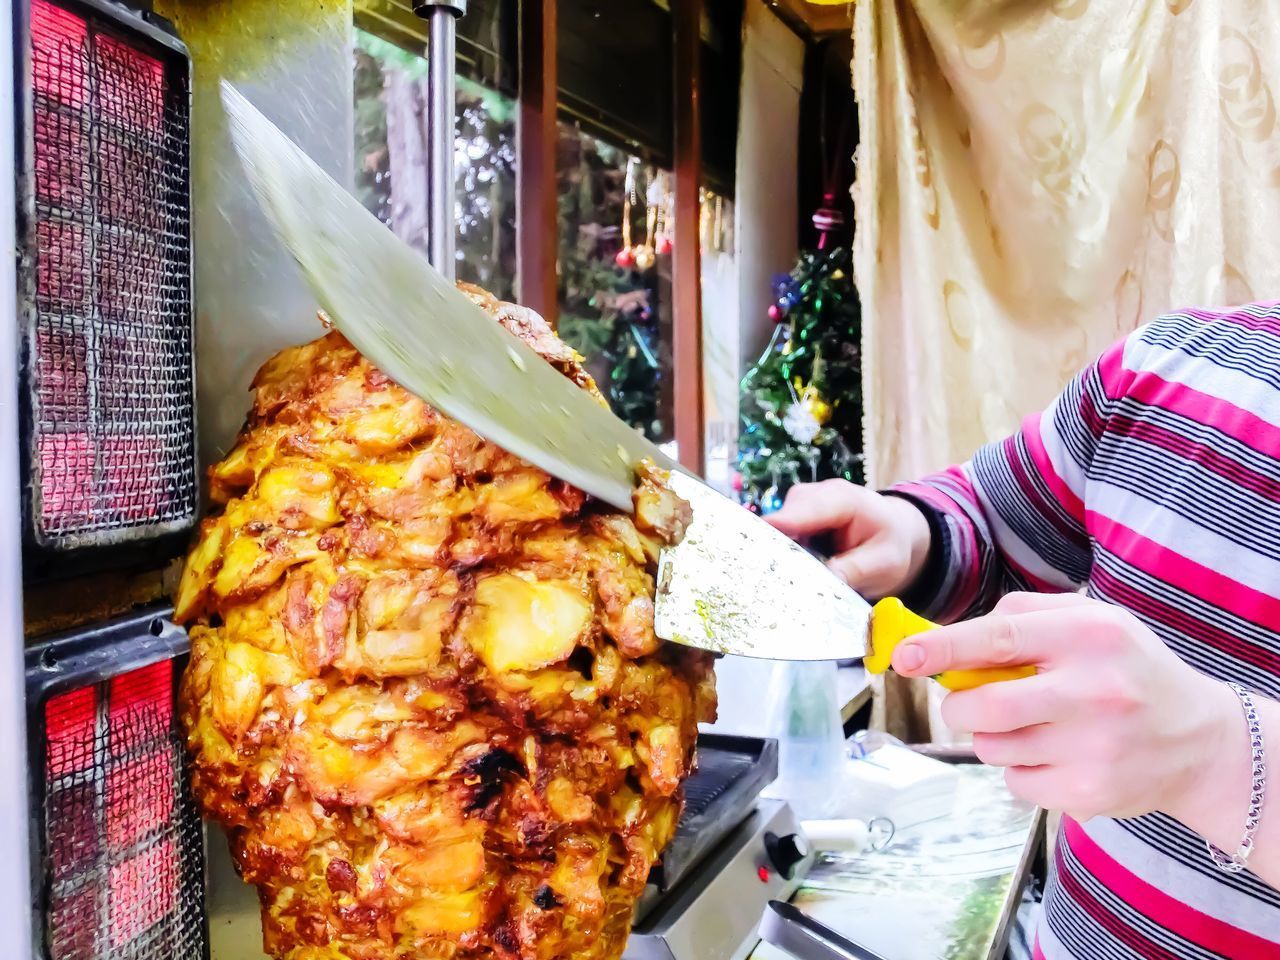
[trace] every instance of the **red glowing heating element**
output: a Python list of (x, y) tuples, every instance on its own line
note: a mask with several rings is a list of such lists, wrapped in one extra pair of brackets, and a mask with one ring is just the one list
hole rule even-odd
[(27, 339), (32, 417), (29, 456), (34, 477), (32, 524), (41, 545), (84, 546), (138, 537), (153, 529), (189, 522), (195, 513), (194, 396), (191, 355), (189, 182), (185, 77), (111, 28), (103, 29), (95, 13), (80, 14), (45, 0), (32, 0), (30, 8), (34, 218), (32, 238), (34, 325)]
[(50, 698), (45, 708), (46, 776), (46, 810), (45, 839), (51, 867), (50, 938), (52, 960), (103, 960), (121, 949), (171, 934), (183, 881), (178, 821), (181, 798), (181, 769), (174, 750), (173, 661), (165, 661)]
[(40, 923), (40, 960), (207, 960), (203, 839), (199, 813), (191, 795), (184, 760), (184, 739), (175, 709), (175, 683), (190, 645), (184, 632), (163, 619), (163, 610), (143, 612), (35, 643), (26, 648), (27, 723), (32, 742), (35, 855), (34, 912)]

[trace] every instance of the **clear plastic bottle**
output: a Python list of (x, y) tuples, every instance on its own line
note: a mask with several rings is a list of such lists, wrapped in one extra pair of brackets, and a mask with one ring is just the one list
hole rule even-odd
[(846, 755), (837, 689), (837, 664), (830, 661), (818, 662), (780, 662), (774, 666), (769, 689), (769, 735), (780, 741), (779, 777), (765, 792), (766, 796), (787, 800), (801, 819), (824, 819), (837, 809), (844, 778)]

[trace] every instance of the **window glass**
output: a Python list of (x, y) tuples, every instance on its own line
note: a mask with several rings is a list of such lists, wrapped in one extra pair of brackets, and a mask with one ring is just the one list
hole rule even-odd
[(588, 367), (617, 415), (661, 445), (672, 440), (671, 377), (671, 220), (673, 184), (669, 173), (586, 133), (574, 124), (561, 123), (557, 158), (559, 326), (561, 336), (587, 358)]
[[(425, 253), (427, 246), (427, 132), (425, 124), (427, 91), (426, 59), (358, 29), (354, 55), (356, 192), (365, 206), (411, 245)], [(495, 91), (459, 76), (455, 125), (457, 273), (460, 280), (476, 283), (504, 299), (513, 299), (516, 273), (515, 101)]]

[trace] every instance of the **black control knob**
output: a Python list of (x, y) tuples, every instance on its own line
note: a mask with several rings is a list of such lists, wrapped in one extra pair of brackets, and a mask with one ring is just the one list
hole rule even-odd
[(804, 837), (798, 834), (790, 834), (780, 837), (770, 833), (765, 836), (766, 851), (775, 869), (786, 880), (794, 879), (798, 869), (809, 857), (810, 849)]

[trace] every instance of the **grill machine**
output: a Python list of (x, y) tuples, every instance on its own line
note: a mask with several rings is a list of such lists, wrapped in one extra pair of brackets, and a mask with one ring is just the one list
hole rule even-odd
[[(11, 954), (51, 960), (250, 960), (261, 955), (256, 898), (234, 875), (221, 836), (204, 837), (187, 786), (173, 696), (186, 651), (186, 636), (166, 619), (164, 576), (156, 575), (151, 590), (121, 589), (120, 570), (170, 571), (197, 517), (199, 465), (217, 454), (243, 416), (248, 376), (276, 348), (316, 334), (303, 324), (314, 308), (258, 214), (231, 157), (212, 90), (228, 75), (339, 178), (351, 175), (350, 8), (306, 0), (153, 0), (131, 0), (0, 0), (15, 96), (0, 99), (0, 127), (10, 124), (0, 161), (15, 164), (14, 218), (0, 221), (19, 258), (0, 317), (14, 321), (0, 341), (0, 392), (20, 403), (0, 403), (0, 435), (20, 440), (0, 445), (0, 607), (11, 641), (0, 655), (0, 729), (10, 739), (0, 754), (0, 922), (7, 921)], [(787, 805), (758, 798), (777, 770), (776, 745), (767, 741), (707, 736), (678, 836), (641, 899), (627, 957), (640, 960), (735, 960), (745, 955), (768, 900), (787, 896), (811, 861)], [(466, 0), (418, 1), (414, 7), (431, 25), (431, 260), (453, 273), (452, 142), (454, 30)], [(33, 625), (33, 607), (61, 615), (69, 629), (48, 632), (49, 617)], [(195, 385), (198, 369), (202, 389), (199, 445)], [(26, 624), (18, 621), (19, 597), (27, 599)], [(29, 638), (24, 658), (15, 637)]]

